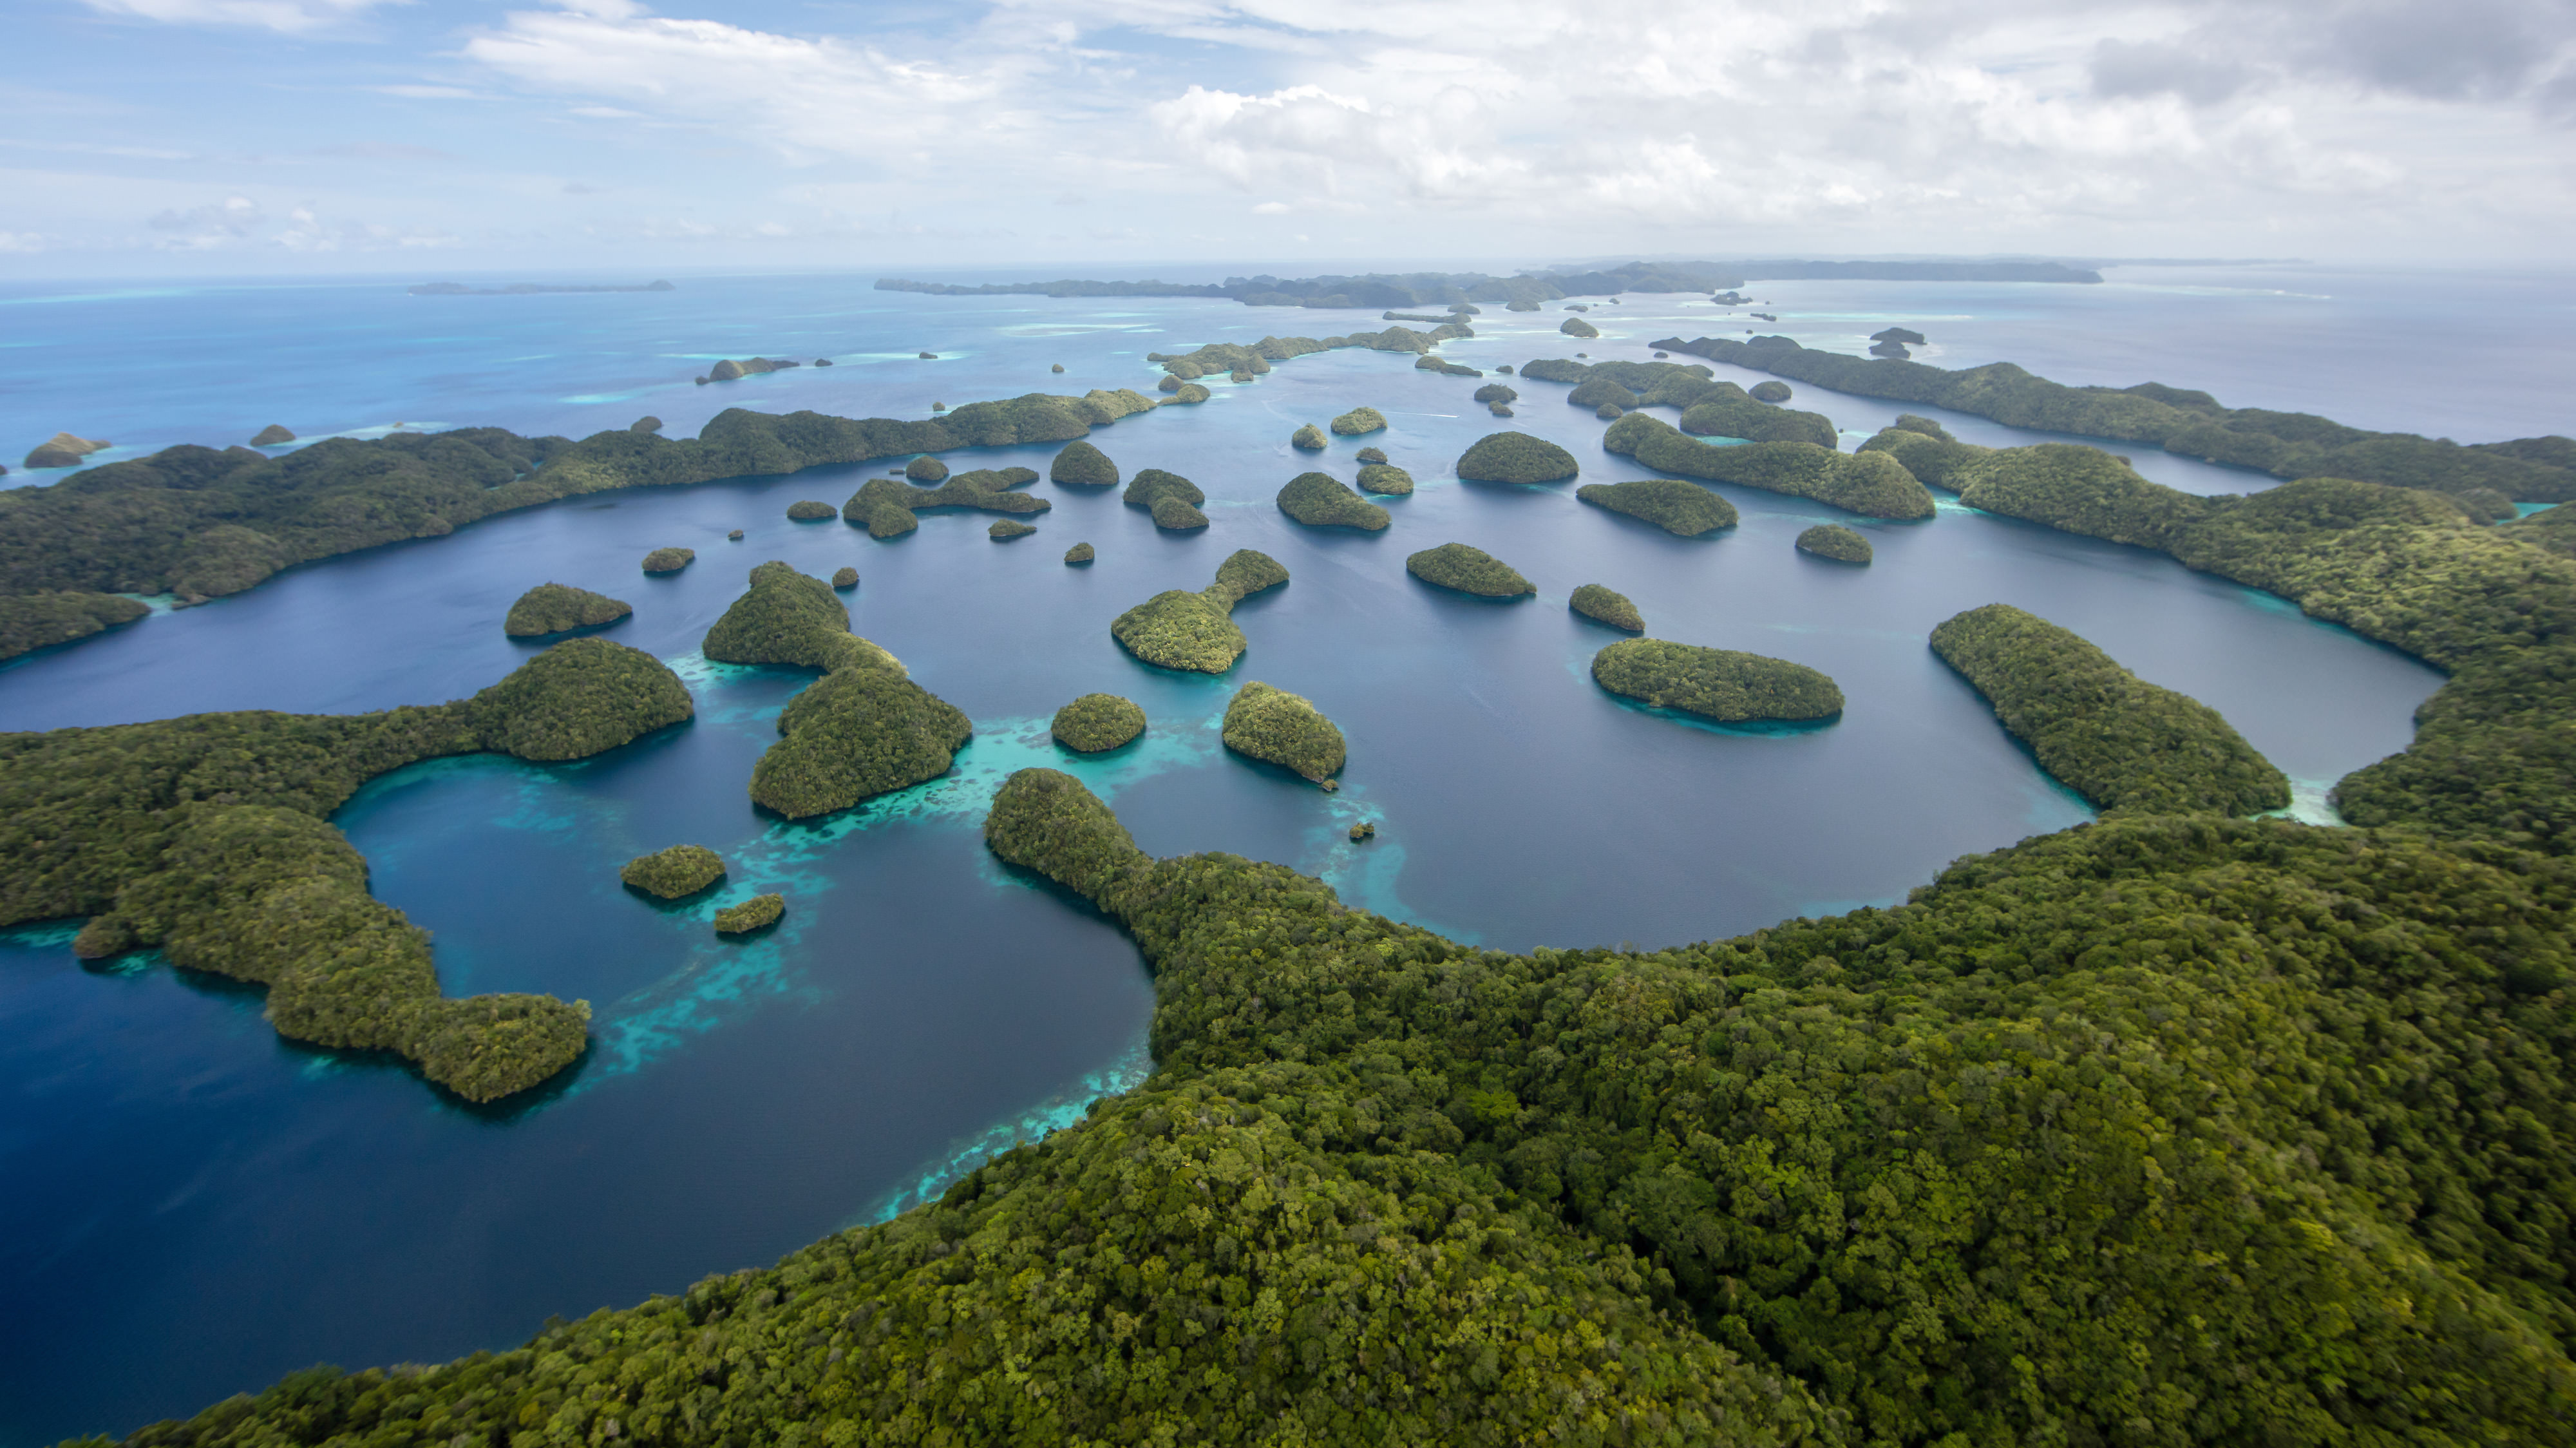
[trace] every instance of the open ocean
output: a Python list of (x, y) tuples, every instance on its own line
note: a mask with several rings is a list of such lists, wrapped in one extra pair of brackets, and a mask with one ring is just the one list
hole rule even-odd
[[(1210, 494), (1204, 534), (1166, 535), (1115, 497), (1040, 484), (1036, 536), (996, 545), (980, 512), (933, 513), (905, 540), (784, 518), (792, 500), (840, 502), (885, 464), (587, 497), (292, 571), (244, 594), (0, 667), (0, 731), (105, 724), (227, 708), (344, 712), (460, 697), (500, 678), (531, 651), (500, 632), (511, 599), (548, 579), (611, 593), (637, 610), (604, 634), (670, 661), (698, 697), (696, 722), (594, 760), (549, 767), (483, 756), (404, 769), (369, 786), (335, 818), (372, 863), (374, 892), (434, 932), (446, 991), (541, 990), (594, 1004), (589, 1057), (529, 1099), (469, 1110), (394, 1065), (280, 1042), (255, 990), (145, 962), (84, 968), (62, 923), (0, 934), (0, 1407), (0, 1448), (182, 1415), (304, 1365), (437, 1361), (752, 1263), (936, 1192), (957, 1170), (1142, 1078), (1152, 986), (1123, 932), (1000, 868), (979, 843), (984, 802), (1010, 770), (1044, 763), (1082, 776), (1154, 854), (1224, 849), (1321, 875), (1354, 904), (1497, 948), (1678, 943), (1899, 899), (1951, 860), (2088, 818), (1925, 645), (1931, 627), (1966, 607), (2009, 601), (2075, 629), (2146, 678), (2209, 702), (2297, 782), (2308, 819), (2338, 776), (2403, 747), (2438, 673), (2271, 598), (2144, 553), (1958, 509), (1897, 525), (1723, 484), (1742, 526), (1692, 541), (1575, 502), (1572, 488), (1462, 485), (1449, 466), (1474, 438), (1511, 426), (1573, 449), (1589, 482), (1646, 475), (1598, 446), (1604, 424), (1534, 381), (1506, 424), (1406, 355), (1341, 350), (1092, 434), (1123, 471), (1176, 470)], [(686, 276), (668, 293), (413, 298), (405, 278), (304, 284), (0, 287), (0, 454), (12, 460), (59, 429), (117, 443), (101, 462), (285, 425), (305, 438), (474, 424), (579, 436), (651, 413), (684, 436), (725, 406), (918, 418), (934, 403), (1155, 384), (1146, 352), (1382, 328), (1378, 313), (1250, 309), (1228, 301), (937, 297), (872, 291), (861, 275)], [(2199, 386), (2223, 400), (2473, 441), (2576, 430), (2576, 278), (2281, 268), (2116, 268), (2105, 286), (1754, 282), (1775, 325), (1691, 297), (1630, 294), (1589, 311), (1597, 342), (1557, 334), (1564, 312), (1486, 313), (1442, 354), (1478, 368), (1556, 356), (1645, 359), (1650, 339), (1761, 330), (1848, 350), (1890, 323), (1929, 335), (1917, 358), (1951, 368), (2008, 359), (2061, 382)], [(775, 557), (818, 575), (854, 564), (853, 625), (977, 723), (950, 776), (815, 823), (756, 814), (743, 785), (803, 672), (710, 665), (695, 650), (757, 562)], [(1589, 658), (1617, 637), (1565, 608), (1584, 582), (1628, 593), (1658, 637), (1784, 656), (1832, 674), (1850, 705), (1822, 727), (1724, 729), (1634, 708), (1591, 685)], [(1109, 619), (1163, 588), (1198, 588), (1240, 546), (1280, 558), (1295, 581), (1237, 610), (1251, 650), (1222, 680), (1149, 669), (1110, 641)], [(1234, 688), (1258, 678), (1310, 697), (1351, 743), (1337, 795), (1224, 752), (1215, 725)], [(1302, 529), (1272, 505), (1278, 486), (1313, 466), (1350, 480), (1359, 447), (1382, 446), (1419, 484), (1380, 535)], [(734, 868), (715, 902), (657, 909), (618, 886), (625, 858), (683, 840), (716, 847)], [(1537, 582), (1537, 599), (1498, 605), (1433, 590), (1403, 573), (1405, 554), (1454, 539), (1485, 548)], [(1136, 698), (1152, 725), (1135, 746), (1075, 760), (1046, 737), (1053, 709), (1094, 689)], [(2147, 477), (2198, 492), (2252, 491), (2271, 480), (2122, 445)], [(774, 888), (790, 900), (783, 926), (744, 944), (711, 935), (714, 906)], [(1867, 569), (1796, 554), (1789, 540), (1818, 520), (1860, 527), (1878, 550)], [(1299, 455), (1288, 434), (1365, 403), (1392, 429)], [(1900, 409), (1800, 387), (1854, 444)], [(696, 387), (713, 360), (756, 354), (839, 364)], [(985, 449), (951, 466), (1047, 466), (1051, 446)], [(700, 554), (683, 574), (644, 578), (640, 555), (676, 543)], [(2036, 435), (1946, 415), (1963, 439), (2014, 444)], [(1100, 550), (1090, 569), (1059, 563), (1076, 540)]]

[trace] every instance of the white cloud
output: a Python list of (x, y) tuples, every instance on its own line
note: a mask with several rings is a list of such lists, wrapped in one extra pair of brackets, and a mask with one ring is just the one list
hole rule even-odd
[(84, 0), (94, 10), (170, 23), (263, 28), (289, 34), (320, 30), (386, 3), (408, 3), (408, 0)]

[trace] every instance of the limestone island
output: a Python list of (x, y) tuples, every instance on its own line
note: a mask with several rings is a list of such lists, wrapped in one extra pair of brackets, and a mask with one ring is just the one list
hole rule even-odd
[(1334, 435), (1355, 436), (1384, 430), (1389, 426), (1383, 415), (1374, 408), (1362, 406), (1347, 412), (1333, 419), (1329, 426)]
[(34, 650), (79, 640), (149, 616), (148, 605), (120, 595), (76, 590), (0, 596), (0, 661)]
[(1381, 449), (1375, 446), (1360, 448), (1355, 455), (1355, 460), (1362, 464), (1386, 464), (1389, 460), (1388, 455)]
[(1123, 505), (1149, 511), (1164, 497), (1173, 497), (1194, 507), (1205, 503), (1205, 493), (1187, 478), (1161, 469), (1149, 468), (1139, 471), (1128, 484), (1122, 496)]
[(1280, 510), (1299, 523), (1314, 527), (1335, 526), (1370, 531), (1384, 531), (1392, 521), (1386, 509), (1365, 500), (1360, 494), (1326, 473), (1311, 471), (1299, 475), (1281, 488), (1276, 500)]
[(1339, 729), (1305, 698), (1258, 681), (1246, 683), (1233, 698), (1223, 718), (1222, 739), (1227, 748), (1248, 757), (1286, 767), (1310, 781), (1332, 788), (1332, 778), (1346, 763), (1346, 743)]
[(1079, 542), (1066, 551), (1063, 560), (1067, 566), (1087, 565), (1092, 563), (1096, 556), (1094, 546), (1088, 542)]
[(1031, 525), (1005, 518), (994, 521), (988, 528), (988, 537), (996, 541), (1006, 541), (1033, 534), (1038, 530)]
[(963, 508), (1009, 514), (1027, 514), (1050, 511), (1052, 502), (1012, 490), (1037, 482), (1039, 473), (1023, 466), (1000, 469), (982, 469), (950, 475), (935, 488), (915, 487), (886, 478), (871, 478), (841, 507), (841, 516), (849, 525), (866, 527), (871, 537), (882, 540), (902, 536), (918, 528), (918, 512), (944, 508)]
[(1512, 598), (1536, 593), (1533, 583), (1493, 556), (1465, 544), (1453, 542), (1409, 555), (1405, 565), (1408, 572), (1426, 583), (1487, 598)]
[(714, 928), (719, 934), (732, 935), (748, 934), (774, 925), (784, 914), (783, 894), (767, 893), (718, 912), (714, 918)]
[(112, 444), (104, 440), (89, 440), (64, 432), (59, 432), (50, 439), (31, 450), (22, 464), (31, 469), (66, 468), (80, 466), (88, 455), (109, 448)]
[(1312, 424), (1307, 424), (1300, 427), (1292, 434), (1291, 445), (1296, 449), (1310, 451), (1320, 451), (1326, 447), (1328, 441), (1324, 433)]
[(720, 855), (704, 846), (682, 844), (631, 859), (619, 872), (624, 885), (664, 900), (674, 900), (695, 894), (723, 879), (728, 871)]
[(1050, 724), (1051, 738), (1065, 747), (1083, 753), (1100, 753), (1123, 746), (1141, 735), (1149, 722), (1141, 707), (1125, 697), (1104, 693), (1094, 693), (1081, 696), (1058, 709)]
[(279, 446), (297, 441), (297, 435), (280, 424), (271, 423), (264, 428), (250, 440), (250, 446), (262, 448)]
[(1219, 568), (1214, 582), (1203, 591), (1168, 590), (1122, 613), (1112, 624), (1112, 636), (1137, 658), (1160, 667), (1216, 674), (1229, 670), (1247, 647), (1245, 637), (1229, 616), (1236, 603), (1253, 593), (1289, 582), (1289, 570), (1267, 555), (1247, 549), (1234, 552)]
[(665, 424), (658, 416), (646, 415), (640, 417), (630, 424), (628, 430), (633, 433), (646, 435), (659, 433)]
[(836, 516), (837, 510), (827, 503), (819, 500), (801, 500), (789, 505), (785, 515), (791, 520), (801, 522), (813, 522), (826, 521)]
[(1937, 509), (1929, 492), (1891, 453), (1872, 449), (1849, 454), (1804, 441), (1755, 442), (1733, 447), (1702, 444), (1658, 419), (1638, 411), (1621, 418), (1604, 434), (1604, 448), (1660, 471), (1806, 497), (1867, 516), (1900, 520), (1932, 517)]
[(1604, 625), (1634, 633), (1642, 633), (1645, 625), (1641, 615), (1628, 597), (1600, 585), (1588, 584), (1577, 587), (1570, 599), (1571, 610)]
[(1597, 328), (1579, 317), (1567, 317), (1560, 325), (1560, 333), (1580, 339), (1595, 339), (1601, 335)]
[(1613, 484), (1589, 484), (1576, 489), (1580, 501), (1644, 520), (1678, 536), (1693, 537), (1738, 524), (1739, 514), (1731, 502), (1701, 486), (1670, 479), (1645, 479)]
[(966, 715), (912, 681), (902, 663), (884, 649), (848, 632), (848, 609), (825, 584), (777, 560), (752, 569), (749, 589), (706, 634), (701, 652), (716, 662), (794, 665), (822, 669), (823, 676), (788, 702), (776, 723), (781, 739), (761, 755), (748, 787), (753, 802), (792, 819), (847, 808), (871, 796), (916, 784), (944, 774), (973, 729)]
[(1748, 394), (1752, 400), (1767, 404), (1783, 404), (1793, 399), (1793, 390), (1787, 383), (1776, 380), (1767, 380), (1752, 387)]
[(530, 638), (615, 622), (632, 614), (632, 605), (594, 592), (550, 582), (531, 588), (510, 607), (505, 620), (505, 632), (509, 637)]
[(1932, 631), (1931, 648), (1988, 699), (2004, 728), (2028, 745), (2048, 773), (2104, 810), (2242, 815), (2285, 807), (2291, 800), (2287, 779), (2214, 710), (2191, 697), (2144, 682), (2081, 636), (2020, 609), (1997, 603), (1958, 614)]
[(1602, 688), (1659, 709), (1673, 709), (1722, 722), (1821, 720), (1839, 716), (1845, 699), (1833, 680), (1819, 671), (1787, 661), (1749, 653), (1642, 639), (1612, 644), (1596, 655), (1591, 672)]
[(1395, 496), (1411, 495), (1415, 490), (1415, 481), (1405, 469), (1381, 462), (1365, 462), (1357, 475), (1357, 487), (1364, 492)]
[(1872, 561), (1874, 551), (1869, 541), (1856, 531), (1840, 525), (1822, 524), (1805, 529), (1795, 540), (1795, 547), (1801, 551), (1844, 563), (1866, 564)]
[(1211, 522), (1202, 510), (1174, 495), (1167, 495), (1156, 499), (1150, 510), (1150, 515), (1157, 528), (1169, 531), (1192, 531), (1207, 528)]
[(1517, 484), (1535, 484), (1559, 481), (1579, 475), (1579, 465), (1571, 453), (1559, 445), (1522, 432), (1504, 430), (1482, 438), (1461, 455), (1452, 471), (1462, 480)]
[(1501, 403), (1507, 404), (1516, 400), (1519, 395), (1515, 389), (1507, 385), (1496, 383), (1491, 383), (1480, 387), (1472, 394), (1472, 401), (1488, 404)]
[(1090, 487), (1110, 487), (1120, 483), (1120, 472), (1112, 460), (1095, 445), (1085, 439), (1076, 439), (1060, 451), (1051, 463), (1048, 475), (1049, 481), (1059, 485)]
[(845, 565), (836, 571), (831, 581), (833, 588), (837, 591), (844, 591), (856, 587), (861, 578), (855, 567)]
[(940, 458), (924, 455), (909, 460), (901, 470), (903, 476), (915, 482), (925, 484), (937, 484), (949, 476), (950, 469)]
[(693, 561), (696, 555), (692, 549), (677, 547), (667, 547), (654, 550), (646, 555), (641, 566), (645, 573), (664, 574), (680, 571)]

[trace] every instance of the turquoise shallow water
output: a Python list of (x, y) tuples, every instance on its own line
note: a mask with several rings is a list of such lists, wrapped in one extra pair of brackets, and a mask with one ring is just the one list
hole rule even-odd
[[(294, 571), (252, 592), (0, 669), (0, 729), (52, 728), (248, 706), (339, 712), (464, 695), (526, 657), (498, 628), (510, 599), (545, 578), (599, 589), (637, 605), (608, 635), (671, 661), (699, 699), (696, 722), (579, 765), (439, 761), (373, 783), (336, 820), (371, 858), (375, 891), (433, 931), (448, 990), (539, 989), (592, 1000), (591, 1055), (535, 1098), (480, 1112), (441, 1102), (402, 1069), (279, 1043), (252, 992), (148, 963), (85, 970), (51, 925), (0, 937), (0, 1178), (35, 1187), (0, 1196), (0, 1442), (14, 1447), (187, 1410), (305, 1363), (428, 1360), (518, 1340), (543, 1320), (678, 1287), (902, 1207), (1012, 1137), (1059, 1126), (1141, 1074), (1151, 985), (1121, 932), (992, 861), (975, 832), (993, 786), (1031, 762), (1074, 770), (1159, 854), (1225, 848), (1322, 874), (1351, 902), (1497, 947), (1689, 941), (1899, 898), (1952, 858), (2086, 818), (1924, 646), (1931, 626), (1962, 608), (2008, 600), (2078, 629), (2145, 676), (2214, 704), (2301, 784), (2311, 811), (2337, 776), (2403, 745), (2433, 672), (2266, 597), (2146, 555), (1956, 508), (1919, 525), (1866, 524), (1878, 561), (1858, 570), (1796, 554), (1789, 540), (1829, 509), (1735, 488), (1740, 528), (1690, 541), (1576, 503), (1569, 489), (1460, 484), (1448, 464), (1491, 425), (1463, 380), (1414, 372), (1407, 357), (1340, 351), (1093, 434), (1121, 467), (1179, 470), (1211, 494), (1205, 535), (1165, 535), (1114, 497), (1053, 488), (1036, 537), (994, 545), (979, 514), (935, 514), (896, 544), (783, 517), (793, 499), (842, 500), (872, 468), (588, 498)], [(722, 405), (892, 415), (1023, 391), (1152, 384), (1145, 351), (1383, 325), (1371, 314), (1257, 312), (1228, 303), (938, 299), (874, 293), (848, 278), (687, 278), (675, 294), (416, 299), (391, 286), (188, 288), (65, 299), (0, 297), (9, 337), (54, 360), (0, 381), (0, 439), (76, 430), (133, 447), (240, 438), (271, 420), (311, 435), (442, 421), (582, 433), (651, 411), (685, 434)], [(708, 665), (697, 642), (761, 559), (861, 570), (854, 622), (978, 723), (951, 776), (815, 824), (759, 817), (742, 786), (801, 673)], [(1818, 341), (1898, 320), (1965, 354), (1999, 348), (2045, 373), (2083, 366), (2113, 335), (2141, 372), (2245, 402), (2282, 299), (2262, 290), (1966, 289), (1772, 286), (1783, 329)], [(1590, 686), (1589, 657), (1614, 636), (1568, 613), (1566, 595), (1590, 581), (1629, 593), (1659, 636), (1790, 657), (1836, 676), (1851, 708), (1821, 729), (1717, 729), (1626, 705)], [(1108, 619), (1163, 587), (1202, 587), (1227, 551), (1248, 545), (1280, 557), (1295, 580), (1238, 610), (1252, 650), (1225, 680), (1152, 671), (1109, 641)], [(1375, 442), (1420, 480), (1382, 536), (1305, 531), (1269, 501), (1309, 460), (1286, 437), (1361, 402), (1387, 412), (1387, 435), (1335, 442), (1319, 464), (1348, 479), (1357, 447)], [(1215, 720), (1247, 678), (1307, 694), (1345, 729), (1353, 761), (1334, 796), (1223, 752)], [(1448, 353), (1475, 366), (1571, 353), (1642, 357), (1654, 336), (1718, 329), (1706, 303), (1636, 297), (1591, 312), (1602, 341), (1561, 339), (1554, 314), (1487, 317)], [(2465, 383), (2443, 397), (2351, 361), (2349, 422), (2447, 408), (2462, 437), (2564, 428), (2536, 406), (2481, 434), (2463, 425), (2511, 406)], [(656, 908), (614, 883), (618, 861), (684, 838), (724, 851), (735, 871), (716, 899)], [(1501, 605), (1433, 591), (1402, 573), (1405, 553), (1452, 539), (1487, 548), (1537, 581), (1539, 598)], [(1044, 734), (1056, 705), (1097, 688), (1137, 698), (1153, 722), (1144, 740), (1099, 759), (1068, 758)], [(1592, 481), (1638, 475), (1598, 448), (1602, 423), (1533, 382), (1513, 424), (1572, 448)], [(735, 945), (706, 929), (713, 907), (769, 888), (791, 899), (781, 929)], [(758, 351), (843, 364), (699, 389), (707, 359)], [(2141, 453), (2148, 475), (2207, 492), (2264, 479)], [(2359, 342), (2386, 327), (2377, 287), (2315, 326)], [(1866, 434), (1894, 408), (1808, 393), (1844, 430)], [(635, 560), (673, 542), (701, 553), (681, 575), (644, 579)], [(1044, 467), (1052, 448), (1007, 448), (973, 461)], [(1952, 419), (1965, 437), (2023, 440), (1991, 423)], [(1057, 562), (1074, 540), (1099, 547), (1090, 569)]]

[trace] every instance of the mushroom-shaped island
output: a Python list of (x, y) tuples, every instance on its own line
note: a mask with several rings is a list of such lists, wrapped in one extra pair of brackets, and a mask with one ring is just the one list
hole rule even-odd
[(843, 591), (856, 587), (861, 578), (855, 567), (846, 565), (835, 571), (831, 581), (833, 588), (837, 591)]
[(1229, 616), (1236, 603), (1253, 593), (1289, 582), (1289, 570), (1267, 555), (1249, 549), (1236, 551), (1219, 567), (1214, 583), (1202, 591), (1167, 590), (1121, 614), (1112, 624), (1113, 637), (1140, 660), (1162, 667), (1215, 674), (1225, 673), (1244, 652), (1247, 640)]
[(1312, 471), (1298, 475), (1281, 489), (1276, 498), (1279, 509), (1301, 524), (1317, 527), (1336, 526), (1382, 532), (1392, 521), (1386, 509), (1365, 500), (1361, 495), (1328, 474)]
[(1069, 549), (1064, 556), (1063, 562), (1069, 566), (1078, 566), (1091, 564), (1096, 556), (1094, 546), (1088, 542), (1078, 542)]
[(1415, 488), (1414, 480), (1405, 469), (1382, 462), (1363, 463), (1357, 477), (1357, 486), (1363, 492), (1395, 496), (1411, 495)]
[(1768, 404), (1779, 404), (1791, 401), (1794, 391), (1787, 383), (1776, 380), (1767, 380), (1752, 386), (1748, 394), (1752, 400)]
[(1019, 522), (1013, 519), (1004, 518), (995, 520), (988, 528), (988, 536), (995, 541), (1006, 541), (1035, 533), (1037, 529), (1031, 525)]
[(1560, 325), (1559, 331), (1568, 336), (1583, 339), (1594, 339), (1601, 335), (1597, 328), (1579, 317), (1567, 317)]
[(693, 549), (677, 547), (666, 547), (653, 550), (645, 556), (642, 565), (643, 572), (657, 574), (674, 573), (686, 567), (696, 556)]
[(1120, 473), (1113, 461), (1089, 440), (1077, 439), (1060, 451), (1051, 464), (1048, 476), (1050, 481), (1059, 485), (1094, 487), (1115, 486), (1120, 480)]
[(1830, 524), (1820, 524), (1804, 530), (1795, 540), (1795, 547), (1800, 551), (1841, 562), (1855, 564), (1867, 564), (1873, 560), (1873, 548), (1867, 538), (1848, 527)]
[(1839, 716), (1845, 699), (1834, 681), (1819, 671), (1784, 660), (1744, 652), (1701, 647), (1640, 638), (1612, 644), (1595, 655), (1592, 676), (1602, 688), (1657, 708), (1668, 708), (1723, 722), (1820, 720)]
[(631, 615), (631, 604), (590, 591), (550, 582), (531, 588), (512, 605), (505, 619), (505, 633), (511, 637), (529, 638), (611, 623)]
[(726, 865), (716, 852), (703, 846), (684, 844), (634, 858), (619, 870), (624, 885), (664, 900), (675, 900), (700, 892), (726, 876)]
[(1613, 628), (1641, 634), (1645, 627), (1641, 614), (1627, 597), (1601, 585), (1587, 584), (1577, 587), (1570, 599), (1570, 610)]
[(1150, 510), (1150, 515), (1157, 528), (1169, 531), (1192, 531), (1207, 528), (1211, 522), (1201, 509), (1176, 495), (1166, 495), (1156, 499)]
[(818, 500), (799, 500), (788, 507), (785, 514), (790, 520), (800, 522), (815, 522), (826, 521), (836, 516), (838, 510), (828, 503)]
[(1291, 436), (1291, 446), (1299, 450), (1320, 451), (1327, 446), (1328, 441), (1323, 431), (1310, 423), (1299, 427)]
[[(297, 440), (297, 435), (281, 425), (272, 423), (264, 428), (251, 439), (250, 446), (263, 448), (283, 445)], [(660, 427), (657, 419), (643, 419), (654, 423), (655, 428)], [(645, 430), (639, 422), (636, 426), (639, 431)]]
[(783, 894), (767, 893), (718, 912), (714, 918), (714, 928), (719, 934), (736, 935), (751, 933), (775, 924), (784, 914)]
[(1147, 718), (1141, 707), (1125, 697), (1104, 693), (1093, 693), (1079, 697), (1060, 708), (1051, 720), (1050, 733), (1055, 742), (1078, 752), (1097, 753), (1117, 748), (1139, 737), (1147, 726)]
[(1436, 586), (1488, 598), (1513, 598), (1536, 593), (1534, 584), (1506, 564), (1482, 551), (1462, 543), (1453, 542), (1409, 555), (1405, 565), (1409, 574)]
[(936, 456), (922, 455), (909, 460), (902, 469), (903, 476), (917, 483), (936, 484), (949, 477), (950, 468)]
[(1384, 430), (1389, 426), (1383, 415), (1374, 408), (1364, 406), (1356, 408), (1333, 419), (1329, 427), (1335, 435), (1354, 436)]
[(1307, 699), (1255, 680), (1242, 686), (1225, 712), (1221, 738), (1228, 749), (1255, 759), (1287, 767), (1308, 780), (1331, 787), (1331, 779), (1346, 763), (1346, 743), (1339, 729)]
[(1576, 496), (1583, 502), (1648, 521), (1678, 536), (1693, 537), (1738, 524), (1739, 512), (1728, 500), (1704, 487), (1672, 479), (1645, 479), (1613, 484), (1590, 484), (1578, 488)]
[(1571, 453), (1559, 445), (1522, 432), (1504, 430), (1480, 439), (1462, 454), (1452, 470), (1462, 480), (1519, 484), (1533, 484), (1559, 481), (1579, 475), (1579, 465)]

